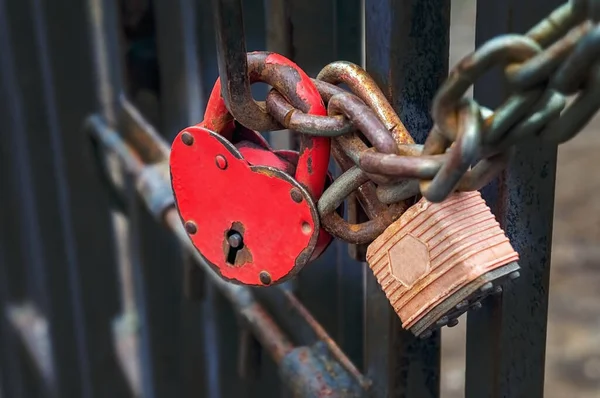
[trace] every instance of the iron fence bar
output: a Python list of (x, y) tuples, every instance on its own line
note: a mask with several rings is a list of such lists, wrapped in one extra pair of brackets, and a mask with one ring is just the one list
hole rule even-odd
[[(79, 347), (71, 345), (72, 341), (80, 341), (73, 327), (72, 297), (62, 280), (57, 280), (55, 272), (62, 276), (69, 271), (65, 266), (71, 259), (63, 255), (65, 246), (62, 225), (49, 223), (49, 217), (55, 220), (60, 217), (59, 202), (60, 189), (42, 181), (51, 179), (55, 162), (50, 151), (44, 150), (53, 143), (47, 134), (38, 134), (43, 129), (56, 129), (55, 108), (46, 113), (47, 99), (54, 94), (48, 92), (47, 57), (45, 44), (40, 43), (38, 10), (30, 2), (0, 4), (5, 20), (3, 24), (8, 30), (2, 51), (6, 59), (2, 69), (4, 85), (10, 98), (11, 133), (5, 135), (12, 176), (6, 183), (13, 186), (19, 199), (14, 210), (18, 215), (18, 222), (13, 225), (13, 231), (18, 237), (18, 248), (23, 254), (22, 265), (27, 268), (28, 296), (52, 323), (51, 340), (54, 354), (50, 360), (52, 368), (57, 368), (59, 378), (39, 378), (46, 396), (74, 396), (81, 388), (82, 377), (89, 376), (78, 365)], [(31, 160), (37, 158), (49, 166), (44, 169), (33, 167)], [(2, 310), (2, 316), (11, 317), (7, 307)], [(18, 30), (14, 27), (17, 20), (23, 21)], [(14, 330), (23, 338), (22, 330)], [(42, 236), (52, 232), (50, 237)], [(36, 357), (30, 359), (35, 364)], [(30, 28), (22, 30), (23, 25)], [(37, 117), (32, 117), (35, 111)]]
[[(466, 397), (480, 398), (506, 396), (543, 397), (550, 264), (557, 147), (552, 145), (541, 146), (525, 145), (517, 148), (517, 152), (506, 170), (499, 179), (483, 190), (484, 195), (520, 256), (521, 277), (499, 297), (486, 302), (482, 310), (468, 315), (467, 348)], [(497, 35), (505, 33), (523, 33), (564, 1), (560, 0), (545, 1), (537, 0), (527, 2), (494, 0), (490, 1), (477, 1), (476, 46)], [(476, 84), (474, 93), (477, 100), (484, 105), (490, 107), (497, 106), (506, 96), (506, 82), (497, 74), (485, 77)]]
[[(205, 94), (207, 90), (202, 79), (204, 55), (201, 51), (201, 39), (198, 34), (198, 21), (203, 17), (198, 12), (200, 5), (198, 1), (190, 0), (156, 0), (153, 4), (155, 18), (160, 80), (160, 97), (162, 130), (168, 140), (172, 140), (180, 130), (201, 120), (206, 100)], [(182, 313), (182, 331), (184, 335), (179, 340), (179, 349), (184, 352), (181, 371), (183, 380), (184, 391), (182, 397), (218, 397), (219, 393), (217, 370), (219, 363), (217, 336), (214, 319), (214, 307), (206, 292), (206, 278), (191, 255), (185, 251), (181, 253), (183, 264), (183, 276), (176, 269), (174, 273), (182, 278), (185, 299), (180, 303)]]
[[(3, 64), (2, 73), (14, 88), (6, 92), (10, 123), (3, 139), (13, 164), (9, 169), (13, 174), (13, 196), (11, 236), (24, 232), (26, 246), (12, 248), (24, 256), (44, 250), (42, 267), (30, 271), (45, 286), (40, 290), (45, 296), (32, 297), (48, 322), (57, 378), (56, 389), (31, 386), (30, 396), (90, 397), (93, 393), (113, 396), (126, 393), (127, 389), (116, 367), (109, 334), (104, 333), (116, 301), (112, 274), (103, 271), (106, 260), (104, 253), (111, 253), (110, 241), (99, 236), (88, 244), (81, 241), (89, 235), (90, 223), (100, 235), (105, 222), (102, 210), (107, 205), (95, 197), (96, 180), (92, 170), (79, 167), (87, 156), (81, 149), (85, 139), (79, 133), (81, 117), (92, 110), (94, 105), (88, 94), (85, 82), (91, 83), (92, 79), (85, 57), (78, 56), (86, 53), (84, 9), (80, 6), (65, 6), (64, 2), (53, 2), (51, 7), (43, 2), (7, 2), (11, 23), (1, 25), (11, 27), (17, 32), (19, 45), (3, 52), (3, 61), (16, 63), (19, 74)], [(47, 24), (58, 13), (63, 24)], [(11, 267), (27, 266), (27, 261), (10, 262)], [(94, 208), (95, 214), (87, 214), (89, 208)], [(44, 235), (40, 244), (37, 233)], [(25, 176), (21, 164), (26, 164)], [(18, 28), (13, 25), (14, 21), (19, 21)]]
[[(266, 50), (280, 54), (292, 60), (294, 59), (293, 30), (291, 19), (291, 4), (290, 0), (264, 0), (265, 10), (265, 32)], [(294, 138), (292, 134), (289, 130), (285, 130), (269, 134), (269, 142), (274, 149), (296, 149), (294, 143)]]
[[(294, 281), (295, 290), (305, 306), (335, 340), (358, 367), (362, 367), (362, 288), (361, 273), (362, 265), (349, 257), (347, 246), (343, 243), (334, 241), (323, 255), (304, 269)], [(361, 13), (360, 2), (355, 0), (330, 0), (326, 1), (314, 0), (287, 0), (284, 4), (290, 35), (290, 57), (311, 76), (316, 76), (325, 65), (341, 58), (359, 64), (361, 57), (360, 17)], [(330, 169), (337, 170), (332, 159)]]
[[(334, 336), (346, 355), (362, 370), (364, 363), (363, 336), (363, 309), (363, 296), (364, 290), (362, 274), (364, 264), (353, 259), (350, 255), (348, 245), (340, 241), (334, 242), (336, 253), (336, 271), (331, 273), (337, 278), (337, 332)], [(330, 56), (335, 60), (346, 60), (361, 65), (364, 56), (362, 43), (364, 42), (363, 21), (364, 6), (360, 0), (334, 0), (333, 7), (333, 30), (334, 52)]]
[(216, 37), (215, 35), (212, 5), (212, 1), (202, 0), (195, 0), (197, 12), (196, 13), (197, 27), (196, 25), (197, 42), (200, 60), (201, 76), (203, 87), (203, 96), (204, 100), (202, 104), (202, 109), (204, 109), (216, 79), (219, 76), (216, 49)]
[[(423, 143), (432, 125), (429, 109), (432, 98), (448, 72), (450, 0), (375, 0), (366, 2), (366, 68), (386, 94), (405, 125), (417, 143)], [(380, 397), (397, 396), (421, 398), (439, 396), (440, 337), (439, 332), (425, 340), (416, 340), (412, 334), (401, 329), (399, 320), (392, 310), (387, 300), (369, 269), (365, 267), (365, 325), (366, 373), (374, 382), (374, 396)]]
[(156, 31), (160, 79), (160, 99), (162, 119), (161, 131), (164, 131), (168, 140), (172, 140), (180, 130), (190, 125), (195, 124), (202, 120), (204, 105), (206, 101), (205, 93), (207, 89), (202, 82), (202, 63), (203, 59), (197, 37), (197, 5), (195, 0), (156, 0), (154, 4), (154, 14), (156, 22)]
[[(17, 67), (28, 61), (32, 65), (36, 55), (35, 51), (15, 51), (22, 45), (33, 47), (35, 42), (32, 33), (22, 36), (16, 35), (20, 40), (19, 46), (14, 45), (15, 29), (9, 18), (17, 16), (30, 21), (27, 7), (19, 7), (14, 4), (7, 4), (2, 1), (0, 5), (0, 14), (3, 31), (0, 40), (1, 50), (3, 54), (1, 73), (2, 92), (5, 98), (3, 102), (8, 107), (5, 122), (10, 129), (11, 134), (3, 134), (3, 145), (7, 162), (4, 184), (7, 188), (7, 194), (13, 194), (12, 203), (12, 213), (6, 221), (11, 223), (11, 234), (13, 241), (11, 257), (27, 270), (22, 274), (26, 283), (23, 300), (31, 300), (42, 304), (45, 312), (49, 311), (49, 306), (56, 301), (50, 299), (46, 281), (46, 261), (42, 252), (41, 233), (37, 227), (39, 208), (32, 191), (34, 174), (29, 161), (30, 157), (27, 147), (28, 136), (27, 110), (24, 106), (26, 100), (32, 101), (31, 97), (24, 95), (22, 87), (31, 90), (24, 77), (28, 77), (36, 83), (40, 81), (35, 69), (30, 67), (22, 71), (21, 75), (17, 74)], [(42, 384), (36, 388), (44, 387), (50, 397), (58, 393), (58, 387), (55, 379), (45, 381), (37, 377), (36, 382)], [(0, 314), (8, 320), (8, 302)], [(23, 362), (32, 364), (35, 370), (35, 364), (26, 353)], [(18, 331), (10, 324), (14, 336), (19, 337)], [(73, 360), (73, 351), (67, 356), (68, 360)], [(27, 230), (32, 230), (32, 234), (27, 234)], [(20, 344), (23, 352), (25, 344)], [(51, 358), (54, 366), (55, 358)]]
[[(117, 255), (111, 263), (117, 264), (120, 271), (122, 311), (113, 321), (113, 333), (116, 347), (123, 370), (127, 370), (128, 380), (134, 394), (149, 398), (156, 396), (170, 380), (166, 377), (159, 377), (158, 370), (161, 363), (155, 360), (161, 348), (156, 346), (153, 336), (151, 317), (146, 300), (149, 294), (143, 280), (145, 276), (140, 252), (144, 247), (139, 232), (139, 217), (119, 222), (118, 214), (112, 214), (114, 236), (120, 243), (117, 247)], [(125, 84), (120, 46), (121, 33), (116, 2), (112, 0), (88, 0), (86, 3), (90, 28), (94, 71), (97, 77), (93, 86), (98, 99), (100, 112), (111, 126), (120, 126), (121, 122), (119, 99), (125, 88)], [(132, 178), (118, 161), (109, 157), (104, 157), (104, 162), (118, 178), (122, 187), (129, 195), (124, 202), (125, 208), (137, 215), (137, 204), (130, 185)]]
[[(18, 342), (15, 336), (15, 331), (11, 327), (4, 313), (10, 299), (9, 290), (8, 268), (9, 264), (7, 260), (6, 251), (4, 244), (7, 240), (4, 235), (4, 231), (0, 228), (0, 305), (2, 309), (2, 313), (0, 317), (0, 376), (1, 382), (0, 395), (4, 397), (24, 398), (28, 396), (27, 390), (30, 390), (32, 383), (27, 381), (22, 370), (23, 365), (23, 361), (17, 349)], [(0, 195), (0, 208), (6, 208), (2, 195)], [(5, 225), (5, 218), (2, 213), (2, 218), (0, 218), (0, 225)]]
[(0, 246), (0, 313), (0, 351), (2, 363), (3, 392), (8, 396), (13, 396), (19, 398), (29, 396), (38, 387), (26, 369), (27, 363), (14, 330), (5, 315), (5, 308), (12, 301), (21, 301), (27, 297), (26, 274), (25, 267), (9, 266), (9, 264), (24, 264), (23, 254), (19, 248), (19, 237), (14, 235), (13, 226), (18, 224), (18, 212), (14, 211), (18, 203), (14, 185), (12, 181), (14, 175), (10, 153), (9, 135), (5, 131), (12, 131), (13, 125), (17, 122), (15, 108), (16, 104), (11, 94), (18, 90), (14, 86), (14, 63), (12, 59), (7, 12), (4, 1), (0, 1), (0, 50), (4, 55), (0, 61), (0, 109), (0, 120), (4, 128), (0, 135), (0, 178), (3, 188), (0, 198), (0, 243), (7, 243)]

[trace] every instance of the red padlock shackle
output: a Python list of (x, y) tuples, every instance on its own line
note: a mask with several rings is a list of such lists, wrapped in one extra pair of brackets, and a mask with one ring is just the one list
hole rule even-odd
[[(327, 112), (321, 96), (309, 76), (290, 60), (278, 54), (267, 52), (253, 52), (247, 54), (247, 70), (250, 83), (263, 82), (272, 86), (293, 106), (308, 114), (326, 116)], [(253, 130), (264, 131), (266, 125), (271, 129), (282, 129), (267, 112), (264, 102), (258, 102), (251, 98), (250, 85), (247, 85), (247, 95), (228, 95), (229, 111), (226, 106), (224, 97), (233, 92), (232, 87), (221, 87), (219, 79), (209, 101), (202, 126), (224, 135), (226, 139), (231, 129), (233, 118), (245, 127)], [(330, 139), (326, 137), (317, 137), (300, 134), (300, 142), (299, 159), (294, 178), (309, 191), (314, 200), (318, 199), (323, 191), (329, 162), (330, 150)], [(222, 95), (217, 99), (215, 93), (219, 85)], [(229, 80), (230, 85), (235, 83)]]

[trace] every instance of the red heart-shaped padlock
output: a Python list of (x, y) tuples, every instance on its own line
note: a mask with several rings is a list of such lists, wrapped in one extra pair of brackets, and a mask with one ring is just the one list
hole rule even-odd
[[(263, 286), (285, 281), (310, 261), (322, 253), (331, 241), (331, 236), (321, 229), (313, 196), (321, 194), (325, 177), (315, 175), (315, 170), (326, 173), (327, 167), (314, 161), (329, 157), (329, 145), (319, 136), (317, 144), (298, 153), (291, 151), (272, 151), (260, 134), (235, 124), (220, 94), (220, 83), (218, 79), (207, 107), (204, 122), (181, 131), (173, 142), (170, 163), (172, 185), (179, 213), (194, 245), (211, 266), (225, 279), (242, 284)], [(295, 99), (310, 102), (309, 113), (325, 115), (325, 108), (318, 92), (306, 74), (290, 61), (280, 56), (270, 58), (270, 73), (282, 73), (297, 78)], [(300, 181), (299, 172), (307, 174), (307, 169), (311, 174), (309, 181)], [(261, 73), (253, 73), (252, 80), (261, 80)], [(269, 53), (257, 59), (269, 60)], [(291, 169), (295, 170), (295, 178), (290, 175)]]

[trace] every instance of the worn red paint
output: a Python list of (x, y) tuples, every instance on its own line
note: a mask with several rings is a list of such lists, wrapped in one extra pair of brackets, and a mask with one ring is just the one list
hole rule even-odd
[[(295, 179), (307, 188), (315, 200), (319, 199), (323, 191), (329, 162), (330, 152), (330, 139), (325, 137), (312, 137), (310, 140), (310, 145), (306, 145), (301, 148), (300, 156), (295, 175)], [(266, 64), (275, 64), (291, 66), (296, 69), (300, 77), (300, 81), (297, 84), (295, 90), (300, 98), (310, 105), (308, 114), (323, 116), (327, 115), (327, 111), (320, 95), (314, 84), (308, 75), (294, 63), (290, 60), (278, 54), (270, 54), (266, 59)]]
[[(189, 237), (200, 252), (223, 277), (243, 284), (260, 285), (259, 274), (264, 270), (270, 273), (273, 283), (281, 281), (296, 271), (296, 258), (310, 243), (315, 232), (315, 220), (307, 199), (298, 204), (291, 199), (290, 192), (294, 185), (282, 178), (277, 170), (271, 168), (269, 173), (258, 172), (233, 146), (228, 147), (208, 130), (195, 126), (185, 130), (194, 137), (194, 145), (186, 146), (180, 138), (174, 141), (170, 160), (172, 183), (180, 215), (184, 221), (193, 220), (197, 226), (197, 232)], [(223, 245), (227, 232), (236, 221), (244, 226), (243, 242), (252, 254), (252, 262), (236, 266), (227, 263), (227, 257), (223, 252)], [(227, 161), (228, 166), (224, 171), (217, 167), (214, 160), (217, 155), (222, 155)], [(306, 222), (311, 230), (306, 234), (302, 227)]]
[(204, 120), (196, 126), (199, 126), (217, 132), (224, 137), (230, 140), (234, 129), (234, 121), (233, 116), (229, 113), (224, 100), (221, 94), (221, 85), (220, 78), (217, 79), (213, 88), (206, 107)]

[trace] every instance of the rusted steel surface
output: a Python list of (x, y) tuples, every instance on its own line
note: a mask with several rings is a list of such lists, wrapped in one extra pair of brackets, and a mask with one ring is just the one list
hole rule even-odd
[(316, 339), (320, 341), (327, 347), (331, 354), (345, 370), (349, 372), (364, 389), (368, 388), (370, 384), (370, 381), (364, 377), (350, 360), (320, 324), (299, 300), (296, 296), (289, 291), (283, 290), (288, 307), (295, 311), (296, 315), (305, 322), (315, 334)]
[(343, 114), (351, 121), (355, 128), (362, 133), (376, 150), (386, 153), (397, 153), (397, 149), (396, 142), (383, 124), (371, 110), (368, 106), (357, 97), (349, 93), (341, 93), (335, 95), (328, 100), (328, 111), (329, 115)]
[[(456, 143), (448, 157), (448, 160), (431, 181), (421, 181), (420, 188), (422, 193), (429, 201), (440, 202), (454, 189), (464, 174), (479, 155), (479, 145), (482, 139), (481, 125), (479, 115), (479, 108), (476, 103), (472, 102), (460, 107), (456, 113), (457, 117), (456, 124), (460, 130), (457, 134)], [(424, 145), (423, 155), (436, 155), (444, 153), (451, 143), (438, 128), (434, 128), (430, 133)]]
[(318, 80), (337, 85), (341, 83), (348, 85), (351, 91), (365, 102), (377, 115), (381, 121), (392, 134), (398, 145), (409, 144), (415, 143), (413, 139), (377, 84), (365, 70), (352, 63), (344, 61), (337, 61), (328, 65), (322, 69), (317, 77)]
[[(600, 107), (594, 62), (597, 54), (598, 33), (590, 30), (590, 20), (596, 14), (591, 3), (584, 5), (567, 2), (555, 9), (524, 34), (503, 34), (488, 40), (456, 64), (435, 95), (431, 111), (435, 123), (425, 143), (423, 155), (443, 154), (452, 145), (454, 149), (444, 160), (443, 164), (433, 178), (420, 180), (420, 191), (429, 201), (440, 202), (454, 191), (477, 190), (489, 183), (507, 164), (516, 144), (534, 139), (557, 143), (562, 143), (574, 137), (590, 120)], [(493, 111), (464, 96), (468, 89), (490, 70), (500, 66), (507, 78), (514, 83), (503, 103)], [(566, 96), (578, 94), (573, 103), (566, 107)], [(378, 167), (382, 162), (370, 162), (371, 170)]]
[(317, 115), (311, 115), (300, 111), (293, 106), (280, 94), (275, 90), (270, 90), (266, 99), (266, 110), (283, 126), (296, 132), (313, 135), (330, 136), (332, 137), (345, 134), (351, 131), (353, 127), (350, 121), (340, 116), (332, 117)]
[(242, 4), (241, 0), (212, 0), (217, 40), (217, 52), (220, 78), (222, 83), (223, 97), (228, 107), (240, 122), (247, 127), (260, 132), (278, 130), (279, 126), (276, 120), (266, 113), (259, 103), (254, 101), (250, 87), (250, 81), (248, 70), (247, 50), (244, 31), (244, 22)]
[[(318, 92), (306, 74), (295, 64), (284, 57), (274, 54), (256, 52), (248, 54), (248, 74), (251, 81), (260, 81), (270, 84), (290, 102), (295, 107), (306, 113), (324, 116), (326, 111)], [(301, 134), (300, 141), (299, 158), (295, 174), (295, 179), (307, 188), (315, 200), (321, 196), (325, 181), (329, 160), (330, 140), (325, 137), (308, 137)], [(230, 108), (233, 116), (239, 121), (244, 124), (239, 118), (242, 112), (248, 112), (247, 108), (236, 111)], [(252, 126), (245, 126), (252, 129)]]
[(366, 396), (364, 392), (345, 371), (338, 362), (332, 360), (331, 354), (324, 343), (319, 342), (310, 347), (298, 347), (283, 359), (279, 371), (281, 376), (290, 382), (288, 386), (290, 394), (295, 397), (361, 397)]
[[(354, 166), (335, 180), (330, 188), (332, 193), (341, 198), (338, 202), (319, 202), (319, 212), (321, 215), (324, 226), (333, 235), (341, 238), (345, 241), (356, 244), (360, 244), (369, 243), (385, 230), (386, 228), (406, 210), (406, 206), (402, 203), (398, 203), (384, 208), (378, 203), (372, 188), (368, 187), (360, 189), (362, 185), (369, 182), (368, 177), (358, 167)], [(358, 195), (365, 195), (361, 202), (364, 202), (366, 207), (378, 206), (383, 211), (379, 213), (372, 212), (375, 217), (371, 220), (357, 224), (351, 224), (340, 217), (334, 210), (336, 205), (338, 205), (351, 193), (358, 190)]]
[[(378, 150), (381, 155), (405, 153), (400, 146), (412, 145), (414, 141), (409, 136), (404, 126), (376, 83), (362, 68), (353, 63), (337, 61), (328, 65), (319, 73), (317, 86), (328, 104), (329, 114), (333, 115), (342, 111), (351, 120), (358, 131), (370, 141), (374, 148), (368, 151)], [(339, 183), (326, 191), (319, 204), (320, 209), (326, 210), (331, 203), (337, 203), (349, 198), (350, 202), (349, 208), (354, 210), (349, 216), (350, 224), (335, 215), (321, 211), (324, 225), (335, 236), (353, 244), (364, 244), (373, 240), (408, 207), (409, 203), (398, 203), (401, 201), (415, 195), (417, 190), (414, 184), (402, 190), (403, 197), (399, 197), (397, 188), (393, 188), (397, 199), (388, 209), (383, 203), (377, 206), (385, 217), (370, 217), (374, 219), (356, 224), (355, 221), (368, 215), (359, 209), (353, 201), (357, 201), (363, 205), (368, 202), (372, 204), (377, 200), (373, 196), (366, 198), (362, 190), (355, 192), (359, 183), (366, 176), (370, 180), (380, 185), (378, 189), (394, 184), (401, 177), (386, 175), (382, 173), (363, 173), (359, 179), (353, 177), (358, 172), (354, 170), (352, 175), (353, 189), (349, 189), (350, 185)], [(346, 135), (335, 138), (335, 142), (342, 148), (344, 155), (361, 168), (360, 157), (369, 149), (357, 135)], [(326, 82), (337, 84), (346, 83), (356, 96), (349, 93), (339, 93)], [(407, 187), (407, 182), (403, 181), (392, 186)], [(341, 156), (339, 150), (336, 156)], [(351, 177), (342, 175), (341, 178)], [(336, 188), (344, 186), (341, 190)]]
[(370, 151), (360, 154), (360, 166), (366, 172), (380, 173), (401, 178), (415, 178), (424, 179), (433, 178), (442, 167), (444, 158), (448, 155), (443, 154), (435, 155), (426, 155), (416, 156), (412, 155), (403, 157), (388, 156)]

